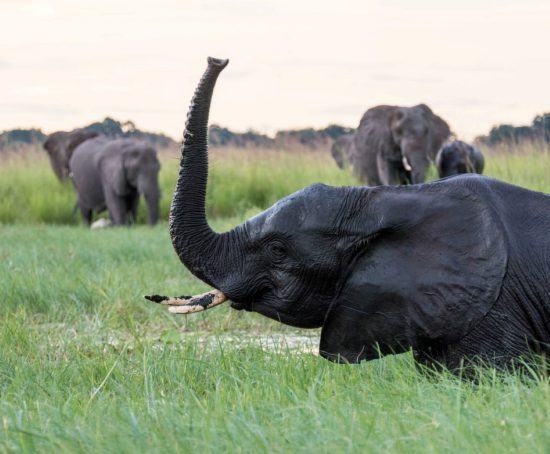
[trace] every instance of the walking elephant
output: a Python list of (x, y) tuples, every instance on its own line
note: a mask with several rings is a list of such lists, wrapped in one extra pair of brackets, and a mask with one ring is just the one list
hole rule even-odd
[(158, 221), (160, 192), (158, 181), (160, 166), (155, 149), (143, 142), (132, 139), (123, 138), (119, 139), (110, 139), (103, 136), (99, 136), (81, 144), (74, 151), (69, 164), (73, 181), (78, 197), (77, 204), (84, 219), (87, 224), (91, 223), (93, 213), (98, 213), (108, 209), (111, 225), (125, 225), (136, 219), (139, 196), (144, 195), (148, 210), (148, 221), (152, 226)]
[(380, 354), (399, 353), (412, 348), (418, 360), (439, 362), (453, 369), (463, 361), (478, 357), (501, 365), (532, 350), (550, 353), (550, 262), (549, 258), (550, 196), (480, 176), (467, 175), (409, 187), (331, 187), (320, 184), (309, 186), (277, 202), (274, 206), (227, 232), (217, 234), (210, 227), (204, 210), (208, 171), (207, 132), (209, 109), (216, 79), (228, 62), (211, 58), (194, 96), (186, 122), (179, 177), (172, 202), (169, 227), (172, 243), (181, 261), (194, 275), (217, 290), (192, 299), (151, 296), (147, 299), (164, 304), (174, 313), (196, 312), (213, 307), (229, 298), (234, 309), (254, 311), (291, 326), (322, 329), (319, 354), (328, 359), (352, 363), (377, 358)]
[(85, 141), (98, 136), (98, 133), (84, 128), (80, 128), (72, 131), (59, 131), (49, 135), (43, 145), (49, 156), (50, 162), (55, 174), (60, 181), (66, 181), (69, 177), (69, 162), (76, 147)]
[(438, 172), (440, 178), (466, 173), (474, 173), (483, 174), (485, 160), (480, 150), (462, 141), (456, 140), (444, 145), (439, 151), (436, 157), (436, 165)]
[(441, 118), (433, 113), (431, 109), (425, 104), (420, 104), (412, 107), (406, 107), (383, 105), (374, 107), (366, 111), (361, 120), (355, 136), (356, 159), (354, 165), (355, 170), (364, 183), (371, 185), (382, 185), (417, 184), (425, 181), (426, 173), (430, 163), (434, 161), (438, 150), (451, 134), (448, 124)]

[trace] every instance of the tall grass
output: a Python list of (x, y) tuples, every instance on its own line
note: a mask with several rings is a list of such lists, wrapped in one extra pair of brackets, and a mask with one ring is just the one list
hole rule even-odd
[[(211, 154), (211, 168), (207, 198), (207, 209), (210, 217), (242, 216), (248, 210), (265, 209), (279, 199), (307, 185), (318, 182), (334, 185), (349, 185), (358, 184), (349, 170), (339, 170), (328, 154), (321, 152), (214, 150)], [(22, 157), (0, 162), (0, 223), (10, 224), (14, 223), (33, 224), (37, 223), (74, 224), (81, 222), (79, 214), (74, 212), (75, 194), (70, 183), (63, 185), (56, 180), (43, 152), (24, 153)], [(485, 150), (487, 157), (486, 175), (538, 191), (550, 192), (550, 153), (531, 146), (526, 145), (512, 154)], [(163, 195), (161, 202), (161, 216), (166, 220), (178, 171), (179, 157), (177, 152), (161, 154), (162, 166), (160, 184)], [(140, 210), (140, 223), (146, 219), (143, 205)], [(431, 179), (436, 177), (432, 168)]]
[[(348, 173), (337, 168), (325, 153), (292, 152), (260, 150), (256, 151), (226, 150), (211, 152), (211, 166), (207, 199), (208, 214), (214, 217), (239, 215), (251, 209), (264, 209), (279, 199), (309, 184), (321, 181), (334, 185), (353, 184), (354, 180)], [(80, 217), (74, 210), (76, 199), (71, 183), (61, 184), (55, 177), (43, 152), (30, 152), (0, 163), (0, 223), (10, 224), (14, 223), (33, 224), (38, 223), (75, 224), (80, 222)], [(161, 206), (161, 216), (166, 220), (179, 168), (179, 157), (177, 153), (161, 153), (161, 163), (160, 184), (162, 193)], [(139, 222), (145, 222), (145, 210), (140, 206)]]

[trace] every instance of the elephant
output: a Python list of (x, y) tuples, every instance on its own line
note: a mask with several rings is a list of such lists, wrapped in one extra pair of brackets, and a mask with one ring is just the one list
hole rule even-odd
[(415, 186), (335, 187), (316, 183), (284, 198), (265, 211), (224, 233), (213, 232), (206, 217), (205, 200), (208, 172), (207, 134), (209, 110), (215, 82), (229, 61), (209, 58), (206, 70), (197, 87), (187, 116), (179, 174), (170, 211), (169, 228), (172, 244), (181, 262), (192, 274), (216, 290), (190, 299), (151, 295), (148, 300), (168, 305), (171, 313), (191, 313), (214, 307), (229, 299), (233, 309), (251, 311), (298, 328), (321, 328), (320, 356), (338, 362), (353, 363), (411, 350), (420, 363), (441, 364), (454, 371), (465, 361), (481, 359), (502, 367), (531, 351), (550, 353), (550, 237), (550, 196), (472, 173)]
[(482, 174), (485, 162), (483, 155), (480, 150), (462, 141), (456, 140), (444, 145), (439, 151), (436, 157), (436, 165), (438, 172), (440, 178), (466, 173), (475, 173)]
[(425, 181), (427, 169), (434, 160), (437, 152), (450, 135), (450, 129), (447, 123), (433, 112), (426, 104), (420, 104), (412, 107), (381, 105), (368, 109), (362, 118), (355, 134), (355, 147), (357, 156), (354, 166), (356, 172), (364, 183), (371, 185), (382, 185), (417, 184)]
[(343, 169), (349, 165), (353, 165), (355, 155), (354, 138), (354, 134), (344, 134), (336, 139), (333, 144), (331, 148), (331, 154), (337, 165), (341, 169)]
[(160, 193), (158, 179), (160, 165), (156, 150), (146, 143), (135, 139), (124, 138), (112, 139), (103, 136), (99, 136), (84, 142), (75, 149), (69, 163), (72, 178), (78, 197), (77, 204), (86, 223), (90, 226), (93, 213), (99, 213), (107, 209), (109, 214), (111, 225), (124, 225), (136, 220), (137, 209), (140, 195), (144, 196), (148, 209), (148, 220), (151, 225), (157, 224), (159, 216), (159, 205)]
[(69, 180), (69, 162), (76, 147), (85, 141), (98, 136), (98, 133), (84, 128), (80, 128), (72, 131), (60, 131), (50, 134), (45, 141), (43, 145), (49, 156), (50, 162), (55, 174), (59, 180), (63, 182)]

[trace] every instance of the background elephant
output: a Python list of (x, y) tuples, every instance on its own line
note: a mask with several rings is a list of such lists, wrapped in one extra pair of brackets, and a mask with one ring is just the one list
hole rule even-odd
[(405, 107), (382, 105), (369, 109), (363, 116), (355, 135), (355, 147), (357, 155), (354, 166), (357, 174), (361, 177), (362, 181), (370, 185), (384, 185), (415, 184), (424, 182), (430, 162), (435, 160), (436, 154), (443, 143), (448, 139), (450, 132), (448, 124), (423, 103), (412, 107)]
[(49, 156), (50, 162), (55, 174), (60, 181), (66, 181), (69, 177), (69, 162), (76, 147), (85, 141), (98, 136), (98, 133), (84, 128), (80, 128), (68, 132), (60, 131), (50, 134), (43, 145)]
[(110, 139), (100, 136), (83, 143), (74, 150), (70, 163), (72, 177), (78, 196), (77, 204), (86, 223), (90, 224), (93, 212), (98, 213), (107, 208), (112, 225), (124, 225), (136, 219), (139, 194), (144, 196), (148, 209), (148, 219), (151, 226), (158, 221), (160, 192), (158, 181), (158, 175), (160, 168), (156, 150), (146, 143), (132, 139)]
[(322, 327), (320, 353), (328, 359), (353, 363), (413, 349), (418, 359), (438, 362), (452, 368), (460, 366), (462, 361), (478, 357), (500, 365), (532, 350), (550, 353), (550, 292), (546, 281), (550, 273), (547, 234), (550, 230), (550, 197), (484, 177), (468, 175), (412, 187), (333, 187), (315, 184), (278, 201), (275, 205), (226, 233), (215, 233), (209, 226), (204, 209), (208, 175), (207, 134), (208, 115), (215, 82), (228, 60), (211, 59), (197, 89), (187, 119), (179, 176), (170, 212), (170, 236), (180, 260), (193, 274), (219, 291), (187, 301), (150, 296), (151, 301), (174, 304), (170, 312), (196, 312), (218, 305), (227, 296), (234, 309), (254, 311), (283, 323), (304, 328)]
[(444, 145), (439, 151), (436, 158), (436, 165), (438, 172), (440, 178), (466, 173), (475, 173), (482, 174), (485, 162), (483, 155), (480, 150), (462, 141), (457, 140)]
[(333, 144), (331, 148), (331, 154), (339, 168), (343, 169), (349, 165), (353, 165), (355, 151), (354, 138), (354, 134), (344, 134), (336, 139)]

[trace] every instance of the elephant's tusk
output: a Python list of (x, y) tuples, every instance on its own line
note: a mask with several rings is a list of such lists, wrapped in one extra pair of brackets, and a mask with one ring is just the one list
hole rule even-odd
[(213, 290), (203, 294), (194, 296), (169, 297), (158, 295), (149, 295), (145, 296), (146, 299), (159, 304), (172, 306), (168, 308), (169, 312), (179, 314), (185, 314), (203, 311), (221, 304), (227, 300), (227, 298), (220, 290)]
[(402, 162), (404, 167), (406, 171), (411, 172), (412, 170), (412, 168), (406, 156), (403, 156), (402, 158)]

